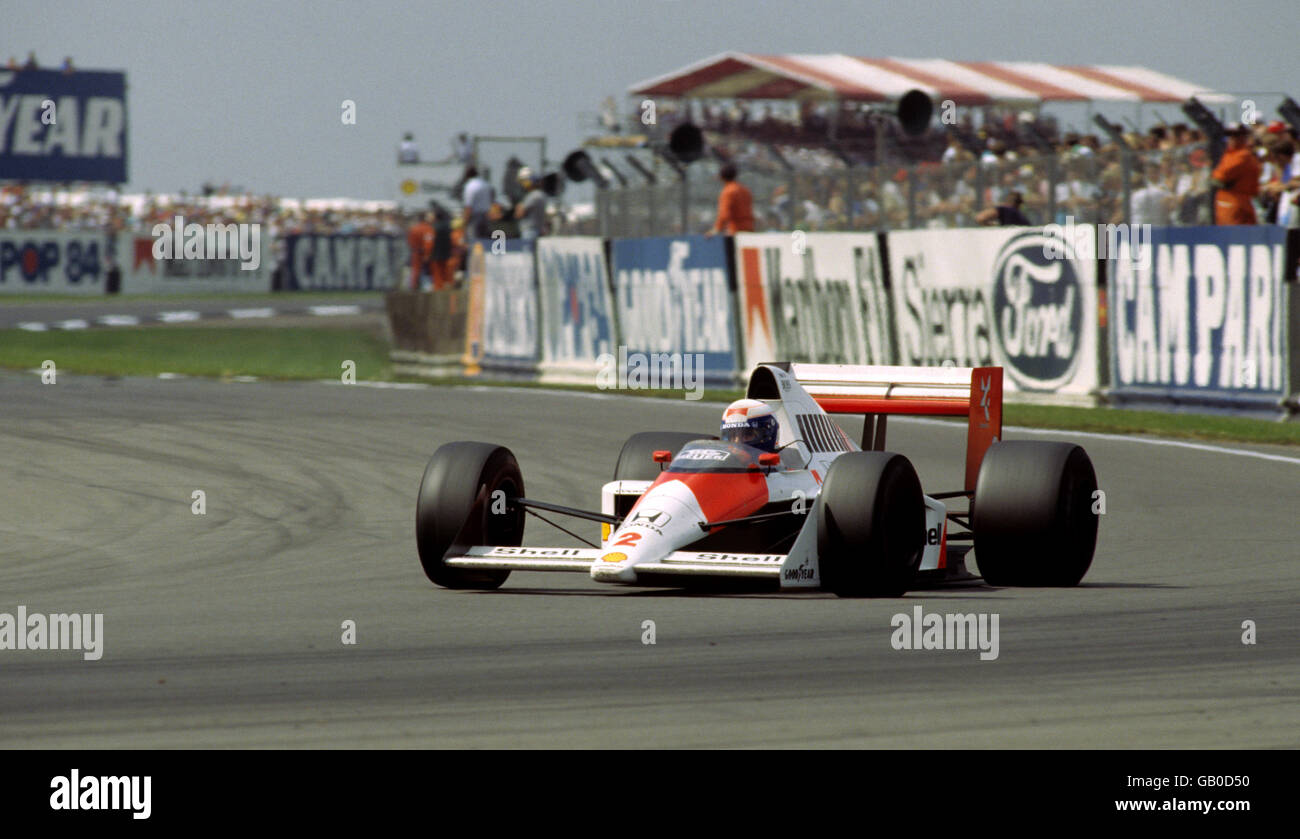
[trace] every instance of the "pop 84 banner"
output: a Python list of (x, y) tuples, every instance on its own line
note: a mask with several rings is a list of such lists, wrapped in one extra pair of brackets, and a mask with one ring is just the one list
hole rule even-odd
[(1095, 227), (1075, 224), (1070, 236), (1039, 228), (890, 232), (887, 236), (894, 314), (897, 326), (899, 365), (974, 367), (996, 365), (1005, 367), (1007, 391), (1089, 394), (1099, 388), (1096, 295)]
[(37, 231), (0, 231), (0, 293), (104, 294), (109, 255), (107, 251), (108, 237), (97, 233)]

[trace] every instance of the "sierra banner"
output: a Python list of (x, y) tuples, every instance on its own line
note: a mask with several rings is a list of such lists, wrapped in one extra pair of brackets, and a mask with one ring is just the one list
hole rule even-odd
[(1145, 262), (1128, 259), (1126, 250), (1109, 267), (1110, 327), (1113, 394), (1118, 401), (1152, 403), (1152, 407), (1176, 407), (1180, 402), (1257, 410), (1271, 406), (1280, 410), (1288, 389), (1287, 285), (1283, 276), (1285, 230), (1273, 226), (1154, 228), (1151, 233), (1151, 254)]
[(1098, 391), (1100, 380), (1098, 347), (1096, 229), (1093, 225), (1048, 226), (1044, 228), (1006, 228), (904, 231), (887, 233), (886, 237), (898, 347), (898, 364), (920, 366), (1003, 366), (1007, 391), (1089, 395)]
[(768, 361), (793, 361), (877, 365), (894, 363), (888, 298), (883, 280), (877, 234), (871, 233), (793, 233), (738, 234), (735, 239), (739, 313), (746, 368)]
[(543, 381), (566, 381), (594, 385), (600, 366), (600, 357), (614, 353), (616, 330), (604, 244), (600, 237), (575, 236), (571, 237), (543, 237), (537, 241), (537, 268), (541, 301), (542, 343), (541, 373)]
[(63, 232), (32, 230), (28, 231), (0, 230), (0, 294), (24, 294), (37, 293), (102, 295), (106, 293), (106, 281), (110, 258), (108, 251), (109, 237), (97, 232)]
[[(200, 254), (187, 256), (179, 246), (169, 255), (161, 248), (159, 238), (151, 235), (124, 233), (116, 237), (118, 263), (122, 272), (120, 294), (219, 293), (258, 293), (270, 291), (273, 265), (261, 252), (269, 244), (260, 238), (249, 259), (242, 256), (237, 238), (213, 236), (222, 248), (208, 248), (205, 241)], [(237, 225), (219, 225), (235, 229)]]
[(400, 285), (408, 259), (408, 245), (403, 237), (383, 234), (290, 234), (284, 238), (283, 286), (284, 290), (384, 290)]
[(696, 235), (668, 238), (616, 239), (611, 244), (611, 258), (621, 346), (618, 364), (626, 373), (629, 361), (677, 383), (684, 381), (689, 370), (707, 384), (733, 384), (738, 371), (740, 354), (737, 347), (734, 312), (734, 287), (730, 280), (726, 239)]
[(70, 182), (75, 181), (121, 184), (128, 181), (128, 145), (126, 83), (123, 72), (36, 70), (0, 71), (0, 181), (7, 180)]
[(482, 348), (481, 367), (488, 370), (535, 372), (539, 356), (539, 304), (533, 248), (528, 241), (516, 239), (504, 241), (504, 251), (497, 252), (498, 245), (494, 243), (485, 251), (481, 334)]

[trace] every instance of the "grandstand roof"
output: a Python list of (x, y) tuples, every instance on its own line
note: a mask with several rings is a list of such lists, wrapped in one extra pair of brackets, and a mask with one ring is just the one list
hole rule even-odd
[(1061, 65), (1024, 61), (956, 61), (940, 59), (868, 58), (836, 54), (806, 55), (767, 55), (725, 52), (629, 87), (630, 95), (724, 99), (835, 99), (865, 101), (890, 101), (917, 87), (938, 100), (950, 99), (959, 105), (1085, 101), (1102, 101), (1167, 103), (1182, 102), (1194, 95), (1204, 103), (1228, 102), (1230, 98), (1196, 84), (1142, 67), (1099, 65)]

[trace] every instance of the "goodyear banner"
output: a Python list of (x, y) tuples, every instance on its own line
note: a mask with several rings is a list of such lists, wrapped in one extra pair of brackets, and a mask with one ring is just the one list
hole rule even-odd
[(565, 381), (593, 384), (600, 369), (600, 357), (612, 354), (615, 350), (616, 327), (603, 239), (597, 237), (543, 237), (537, 241), (537, 265), (542, 321), (542, 379), (548, 381)]
[(380, 290), (399, 286), (407, 263), (408, 247), (404, 238), (394, 235), (327, 234), (292, 234), (284, 238), (283, 289), (288, 290)]
[(1272, 226), (1230, 227), (1152, 228), (1150, 259), (1130, 259), (1127, 250), (1109, 264), (1111, 371), (1115, 397), (1122, 401), (1153, 401), (1166, 407), (1189, 403), (1248, 408), (1280, 404), (1286, 397), (1288, 384), (1287, 287), (1283, 276), (1285, 231)]
[(897, 364), (905, 365), (974, 367), (995, 365), (1004, 366), (1007, 391), (1085, 395), (1097, 391), (1100, 381), (1098, 356), (1096, 227), (1072, 224), (1067, 232), (1051, 224), (1045, 228), (1004, 228), (890, 232), (886, 236), (898, 346)]
[(793, 361), (858, 364), (894, 364), (889, 308), (877, 238), (875, 233), (794, 233), (739, 234), (735, 240), (740, 322), (746, 368), (751, 370), (756, 364), (769, 361)]
[(682, 382), (688, 372), (709, 384), (731, 384), (735, 379), (740, 365), (734, 318), (734, 287), (728, 267), (728, 242), (722, 237), (688, 236), (671, 238), (615, 239), (611, 246), (615, 298), (620, 326), (621, 345), (619, 365), (626, 373), (628, 361), (654, 366), (657, 375), (667, 374), (671, 382)]
[(120, 184), (128, 181), (128, 142), (125, 74), (120, 72), (24, 70), (0, 72), (0, 180), (61, 181), (82, 181)]
[(532, 245), (524, 240), (506, 240), (503, 253), (489, 246), (484, 257), (484, 272), (481, 334), (482, 348), (481, 366), (486, 369), (534, 372), (539, 356), (539, 308), (537, 282)]
[[(273, 267), (269, 254), (271, 244), (260, 236), (255, 240), (245, 235), (240, 243), (236, 224), (218, 226), (236, 228), (228, 237), (212, 236), (213, 240), (221, 242), (224, 247), (208, 249), (206, 239), (187, 256), (183, 247), (172, 249), (169, 254), (158, 237), (145, 234), (121, 234), (116, 237), (116, 258), (122, 272), (120, 294), (219, 293), (223, 292), (254, 293), (270, 291)], [(256, 246), (241, 252), (240, 246)], [(252, 252), (251, 259), (242, 255)]]
[(0, 294), (52, 293), (57, 294), (105, 294), (106, 278), (111, 256), (108, 251), (109, 238), (99, 233), (86, 232), (14, 231), (0, 230)]

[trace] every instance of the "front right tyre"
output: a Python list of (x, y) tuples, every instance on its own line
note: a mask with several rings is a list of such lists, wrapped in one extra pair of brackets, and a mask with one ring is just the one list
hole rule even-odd
[(437, 449), (426, 467), (418, 494), (416, 532), (419, 558), (427, 577), (438, 586), (454, 589), (497, 589), (509, 576), (509, 570), (487, 570), (454, 568), (446, 565), (445, 556), (473, 545), (518, 546), (522, 544), (525, 512), (522, 507), (509, 503), (512, 499), (524, 496), (524, 484), (517, 461), (509, 449), (485, 442), (450, 442)]

